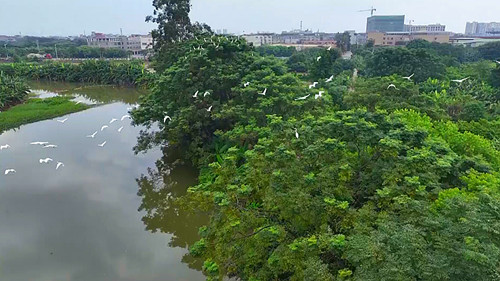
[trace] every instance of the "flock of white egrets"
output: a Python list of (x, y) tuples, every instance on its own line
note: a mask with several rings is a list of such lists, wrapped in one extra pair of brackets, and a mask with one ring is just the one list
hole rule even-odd
[[(38, 160), (39, 164), (45, 165), (51, 163), (55, 161), (56, 163), (55, 169), (58, 170), (65, 166), (63, 162), (57, 161), (49, 157)], [(40, 146), (45, 149), (54, 149), (59, 147), (54, 144), (50, 144), (49, 142), (41, 141), (35, 141), (30, 143), (30, 145)], [(10, 168), (4, 171), (5, 176), (12, 174), (16, 174), (18, 172), (14, 169)], [(0, 151), (12, 148), (8, 143), (4, 145), (0, 145)], [(120, 118), (122, 122), (126, 119), (131, 119), (131, 115), (125, 115)], [(93, 134), (86, 136), (88, 138), (95, 138), (99, 131), (95, 131)], [(58, 120), (54, 120), (59, 123), (64, 124), (69, 118)], [(109, 125), (106, 124), (101, 127), (100, 132), (104, 131), (104, 130), (109, 128)], [(107, 141), (103, 141), (105, 142), (96, 145), (102, 148), (106, 145)], [(118, 119), (114, 118), (110, 120), (109, 124), (112, 124), (118, 121)], [(117, 130), (120, 134), (125, 126), (122, 126)], [(127, 110), (132, 110), (132, 107)]]

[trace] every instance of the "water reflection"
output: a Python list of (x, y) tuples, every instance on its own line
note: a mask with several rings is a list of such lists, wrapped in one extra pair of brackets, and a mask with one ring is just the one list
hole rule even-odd
[[(106, 87), (97, 89), (96, 95), (90, 92), (86, 95), (101, 103), (111, 99), (120, 101), (66, 116), (69, 120), (63, 124), (50, 120), (23, 126), (17, 131), (8, 131), (0, 135), (0, 144), (9, 143), (13, 148), (0, 151), (0, 171), (9, 168), (17, 169), (17, 174), (10, 176), (0, 175), (0, 280), (24, 281), (29, 280), (114, 281), (137, 280), (155, 281), (166, 280), (204, 280), (202, 274), (181, 263), (181, 259), (187, 254), (186, 245), (196, 239), (196, 218), (179, 217), (182, 212), (166, 205), (170, 199), (161, 200), (153, 193), (142, 198), (137, 196), (137, 178), (147, 171), (147, 167), (156, 167), (156, 160), (164, 154), (158, 150), (153, 150), (145, 154), (135, 155), (132, 150), (136, 143), (140, 128), (131, 127), (129, 119), (109, 124), (110, 120), (124, 115), (130, 105), (137, 102), (127, 90), (120, 96), (117, 89), (112, 98), (100, 100), (100, 96), (111, 90)], [(171, 176), (164, 182), (177, 181), (179, 185), (172, 185), (171, 198), (179, 194), (196, 179), (196, 173), (187, 166), (171, 170)], [(162, 228), (151, 227), (150, 222), (161, 224), (158, 219), (149, 212), (154, 203), (162, 204), (159, 210), (166, 210), (165, 217), (172, 216), (168, 224)], [(58, 145), (57, 149), (46, 149), (28, 144), (34, 141), (47, 141)], [(99, 129), (104, 124), (108, 124), (110, 128), (98, 134), (94, 140), (84, 137)], [(144, 232), (143, 215), (148, 229), (157, 229), (173, 235)], [(38, 164), (38, 159), (52, 157), (55, 162), (47, 165)], [(56, 160), (65, 163), (65, 167), (56, 172), (55, 165)], [(52, 84), (55, 89), (71, 89), (68, 85)], [(148, 204), (144, 211), (138, 212), (142, 200)], [(106, 140), (107, 144), (103, 149), (96, 145)], [(141, 192), (149, 189), (140, 184)], [(117, 129), (124, 125), (123, 131), (118, 134)], [(168, 240), (172, 246), (167, 248)]]
[[(204, 215), (192, 213), (183, 209), (178, 203), (176, 199), (186, 194), (188, 187), (196, 184), (198, 173), (191, 166), (175, 158), (175, 153), (167, 151), (164, 157), (157, 162), (155, 170), (149, 169), (147, 176), (143, 176), (138, 180), (139, 188), (138, 195), (142, 197), (141, 211), (145, 211), (146, 215), (142, 219), (147, 229), (154, 233), (158, 231), (171, 234), (173, 235), (169, 244), (172, 247), (176, 247), (187, 248), (199, 239), (198, 232), (199, 228), (208, 222), (208, 217)], [(201, 259), (195, 259), (187, 254), (183, 256), (182, 261), (194, 269), (200, 270), (202, 265)]]

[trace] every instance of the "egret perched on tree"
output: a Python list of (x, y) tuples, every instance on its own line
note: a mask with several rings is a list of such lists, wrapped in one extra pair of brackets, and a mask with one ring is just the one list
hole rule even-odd
[(295, 136), (298, 140), (299, 138), (299, 134), (297, 128), (293, 129), (295, 130)]
[(197, 98), (197, 97), (199, 93), (199, 91), (196, 91), (194, 95), (191, 97), (196, 98)]

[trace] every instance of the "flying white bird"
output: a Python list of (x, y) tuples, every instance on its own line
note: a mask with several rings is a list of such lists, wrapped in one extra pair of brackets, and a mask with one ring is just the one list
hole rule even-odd
[(122, 131), (124, 127), (123, 126), (119, 128), (118, 131), (119, 132), (121, 132)]
[(206, 96), (210, 95), (210, 92), (206, 91), (203, 95), (203, 97), (207, 97)]
[(96, 131), (92, 134), (85, 137), (90, 138), (95, 138), (95, 137), (98, 132), (99, 131)]
[(107, 141), (104, 141), (102, 144), (98, 144), (99, 147), (104, 147), (106, 145)]
[(170, 116), (166, 115), (163, 120), (164, 123), (166, 123), (167, 119), (170, 121), (172, 120)]
[(411, 78), (415, 75), (413, 74), (407, 77), (403, 77), (403, 79), (407, 79), (407, 80), (411, 81)]
[(244, 82), (244, 87), (248, 87), (250, 84), (250, 82), (246, 82), (245, 84)]
[(318, 82), (313, 82), (313, 84), (309, 85), (309, 89), (311, 89), (317, 86), (318, 84)]
[(118, 121), (118, 119), (114, 118), (110, 120), (109, 124), (111, 124), (117, 121)]
[(12, 169), (9, 169), (5, 170), (4, 176), (5, 175), (7, 175), (11, 173), (16, 173), (16, 170)]
[(81, 101), (77, 101), (76, 104), (77, 105), (83, 102)]
[(500, 64), (500, 61), (494, 61), (499, 64)]
[(327, 50), (330, 51), (332, 48), (332, 46), (329, 46)]
[(101, 128), (101, 132), (102, 131), (107, 128), (109, 128), (109, 126), (105, 125), (104, 124)]
[(128, 107), (127, 110), (128, 111), (130, 111), (134, 109), (132, 107)]
[(5, 145), (0, 146), (0, 150), (6, 149), (10, 148), (10, 145), (7, 144)]
[(317, 60), (318, 63), (320, 61), (322, 57), (320, 56), (318, 56), (316, 60)]
[(299, 138), (299, 134), (297, 128), (295, 128), (295, 135), (298, 140)]
[(453, 82), (459, 83), (459, 84), (464, 82), (465, 81), (469, 79), (469, 77), (466, 78), (458, 80), (450, 80)]
[(56, 170), (57, 170), (61, 167), (64, 167), (65, 166), (64, 163), (60, 162), (58, 162), (56, 166)]
[(304, 100), (308, 98), (311, 94), (308, 94), (308, 95), (301, 97), (295, 99), (295, 101)]
[(207, 110), (207, 112), (211, 112), (213, 106), (210, 106)]
[(131, 119), (131, 116), (129, 115), (125, 115), (121, 117), (121, 121), (124, 121), (122, 120), (129, 118), (127, 119)]
[(329, 83), (330, 82), (333, 80), (334, 76), (333, 74), (332, 77), (331, 75), (328, 79), (327, 78), (325, 82)]
[(397, 90), (399, 90), (394, 84), (390, 84), (387, 88), (388, 89), (393, 88)]
[(39, 162), (40, 164), (44, 163), (46, 164), (53, 161), (54, 160), (50, 158), (46, 158), (44, 159), (40, 159)]
[(33, 142), (29, 144), (32, 145), (43, 145), (41, 146), (49, 144), (49, 142), (44, 142), (36, 141), (38, 142)]
[(261, 93), (257, 93), (260, 95), (261, 95), (265, 96), (267, 92), (267, 88), (265, 88), (265, 90)]
[(191, 97), (196, 98), (197, 98), (197, 97), (199, 93), (199, 91), (195, 91), (197, 92)]
[(59, 146), (55, 145), (45, 145), (44, 148), (56, 148)]
[(323, 95), (324, 91), (319, 91), (319, 93), (315, 95), (315, 99), (322, 98), (322, 93)]
[(69, 119), (67, 118), (61, 120), (57, 120), (57, 122), (62, 123), (64, 123)]

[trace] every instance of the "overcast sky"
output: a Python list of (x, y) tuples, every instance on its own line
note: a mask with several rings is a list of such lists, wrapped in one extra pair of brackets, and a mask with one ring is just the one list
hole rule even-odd
[[(377, 10), (376, 15), (399, 14), (406, 14), (406, 22), (413, 19), (415, 24), (441, 23), (447, 25), (447, 30), (455, 32), (464, 32), (466, 21), (478, 21), (483, 22), (500, 21), (500, 0), (494, 0), (383, 0), (192, 0), (192, 20), (208, 23), (214, 29), (225, 29), (234, 33), (265, 31), (278, 32), (299, 28), (302, 19), (304, 28), (332, 32), (348, 30), (365, 31), (367, 12), (358, 12), (358, 10), (368, 9), (373, 5)], [(144, 18), (152, 12), (151, 0), (0, 0), (0, 34), (11, 35), (22, 33), (24, 35), (77, 35), (94, 31), (109, 33), (119, 33), (122, 27), (124, 34), (139, 33), (148, 33), (155, 25), (145, 23)]]

